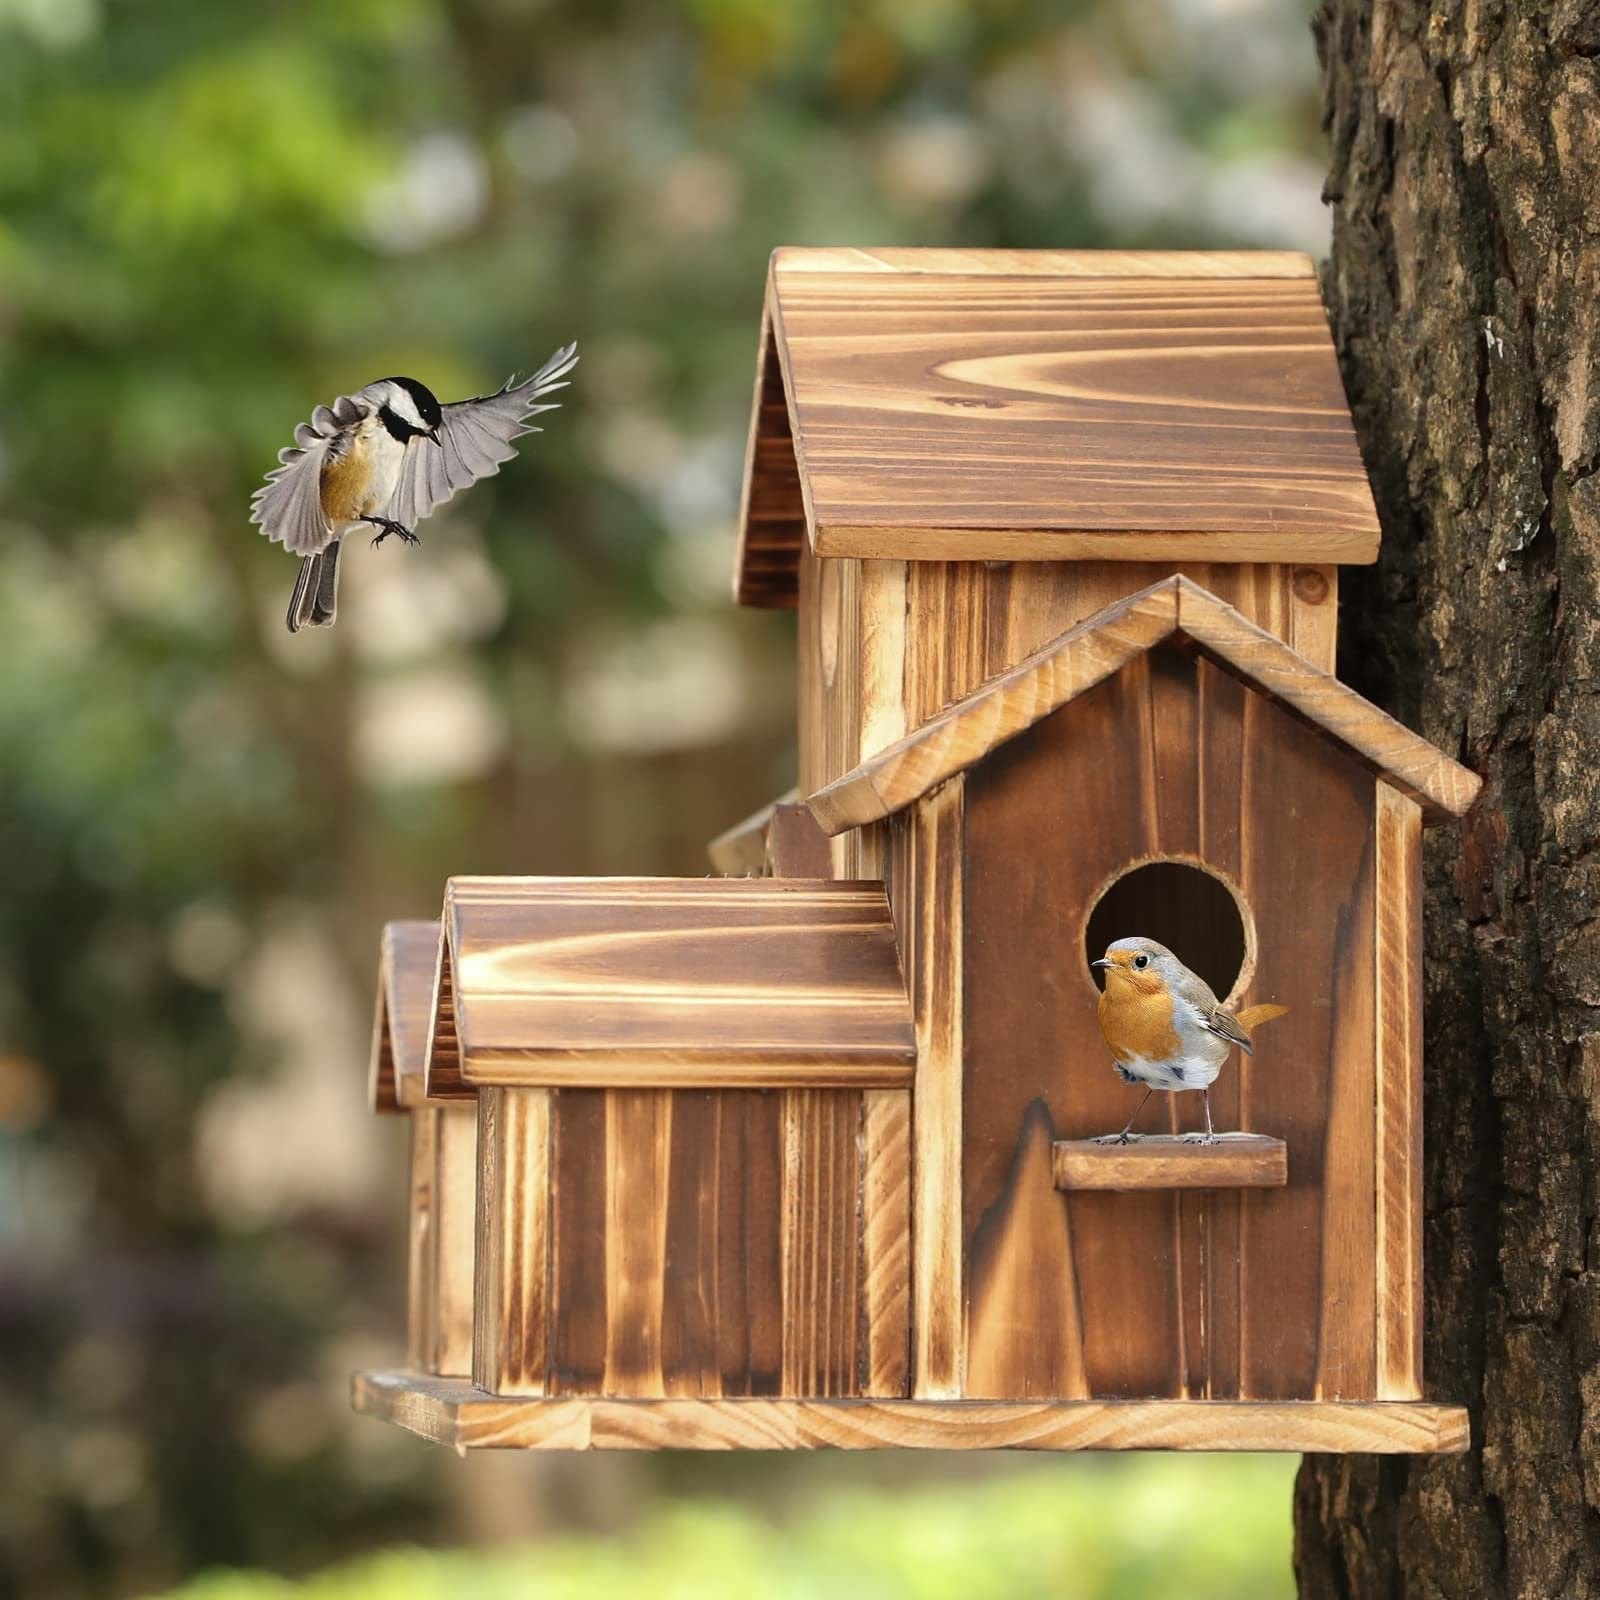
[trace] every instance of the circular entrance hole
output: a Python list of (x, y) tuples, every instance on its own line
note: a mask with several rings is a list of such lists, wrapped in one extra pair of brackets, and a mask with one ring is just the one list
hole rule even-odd
[[(1224, 880), (1197, 864), (1180, 860), (1160, 860), (1133, 867), (1112, 880), (1097, 899), (1085, 923), (1085, 961), (1101, 958), (1110, 944), (1125, 937), (1146, 937), (1165, 945), (1188, 967), (1204, 979), (1222, 1001), (1234, 991), (1254, 950), (1246, 904)], [(1098, 988), (1103, 986), (1102, 970), (1089, 968)]]

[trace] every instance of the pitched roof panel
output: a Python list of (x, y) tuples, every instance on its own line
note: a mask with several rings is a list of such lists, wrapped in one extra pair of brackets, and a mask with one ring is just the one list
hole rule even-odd
[(1420, 804), (1428, 822), (1461, 815), (1472, 805), (1482, 780), (1188, 577), (1176, 576), (1109, 605), (810, 796), (807, 802), (825, 832), (834, 835), (899, 811), (1168, 638), (1182, 637), (1256, 691), (1277, 700), (1328, 735)]
[(794, 879), (454, 878), (448, 885), (445, 916), (452, 1052), (435, 1051), (440, 1077), (460, 1078), (460, 1087), (494, 1084), (607, 1087), (906, 1086), (916, 1057), (914, 1031), (883, 885)]
[(802, 538), (820, 555), (961, 560), (1018, 559), (1370, 562), (1377, 554), (1379, 528), (1310, 258), (1280, 253), (869, 251), (779, 250), (770, 271), (741, 522), (738, 595), (746, 604), (791, 605)]

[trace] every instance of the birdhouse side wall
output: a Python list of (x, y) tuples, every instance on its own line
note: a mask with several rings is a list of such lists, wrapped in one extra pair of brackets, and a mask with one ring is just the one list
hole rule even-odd
[[(976, 1397), (1374, 1398), (1376, 1394), (1376, 794), (1372, 775), (1311, 729), (1189, 650), (1161, 647), (1045, 720), (966, 775), (961, 1209), (966, 1394)], [(1160, 857), (1195, 861), (1234, 886), (1246, 909), (1248, 955), (1232, 1006), (1276, 1000), (1291, 1010), (1259, 1031), (1253, 1060), (1235, 1051), (1210, 1094), (1218, 1127), (1265, 1132), (1288, 1141), (1288, 1187), (1254, 1191), (1054, 1192), (1050, 1141), (1113, 1132), (1126, 1123), (1140, 1092), (1117, 1079), (1097, 1026), (1097, 997), (1084, 946), (1086, 919), (1108, 882), (1131, 866)], [(1146, 1110), (1148, 1132), (1199, 1128), (1198, 1095), (1159, 1095)]]

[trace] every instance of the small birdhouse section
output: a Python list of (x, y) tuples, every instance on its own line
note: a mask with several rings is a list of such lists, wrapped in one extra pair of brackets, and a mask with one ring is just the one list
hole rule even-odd
[[(1309, 261), (1282, 255), (786, 251), (774, 257), (763, 320), (736, 583), (743, 601), (799, 609), (799, 789), (712, 841), (721, 880), (454, 879), (440, 924), (395, 924), (386, 937), (373, 1073), (377, 1103), (413, 1117), (410, 1368), (357, 1378), (357, 1407), (456, 1445), (1137, 1448), (1447, 1451), (1465, 1448), (1465, 1412), (1424, 1397), (1421, 1351), (1421, 830), (1470, 806), (1478, 779), (1333, 677), (1338, 563), (1373, 559), (1378, 529)], [(1189, 995), (1221, 1008), (1228, 1053), (1207, 1093), (1216, 1139), (1180, 1072), (1117, 1143), (1144, 1090), (1136, 1074), (1164, 1051)], [(1172, 953), (1180, 980), (1145, 976), (1114, 1067), (1094, 964), (1129, 938)], [(458, 1196), (467, 1165), (475, 1176), (470, 1237)]]

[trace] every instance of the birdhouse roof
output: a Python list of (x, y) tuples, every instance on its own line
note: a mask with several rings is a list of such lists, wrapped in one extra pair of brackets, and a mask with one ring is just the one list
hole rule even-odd
[(391, 1112), (415, 1105), (423, 1099), (424, 1070), (432, 1019), (433, 1001), (441, 929), (437, 920), (391, 922), (384, 927), (381, 944), (380, 968), (369, 1075), (370, 1098), (374, 1111)]
[(897, 812), (1158, 645), (1171, 639), (1189, 644), (1250, 687), (1290, 709), (1420, 804), (1426, 822), (1464, 814), (1476, 796), (1482, 780), (1213, 594), (1181, 575), (1152, 585), (1101, 610), (811, 796), (807, 802), (824, 831), (833, 835)]
[(483, 1084), (602, 1087), (906, 1087), (917, 1056), (912, 1019), (883, 884), (807, 880), (457, 877), (447, 885), (439, 988), (426, 1078), (430, 1096), (466, 1096)]
[(816, 555), (940, 560), (1069, 559), (1234, 562), (1367, 563), (1376, 559), (1380, 531), (1310, 257), (1296, 253), (779, 249), (769, 269), (742, 503), (736, 593), (745, 605), (794, 606), (800, 553), (807, 543)]

